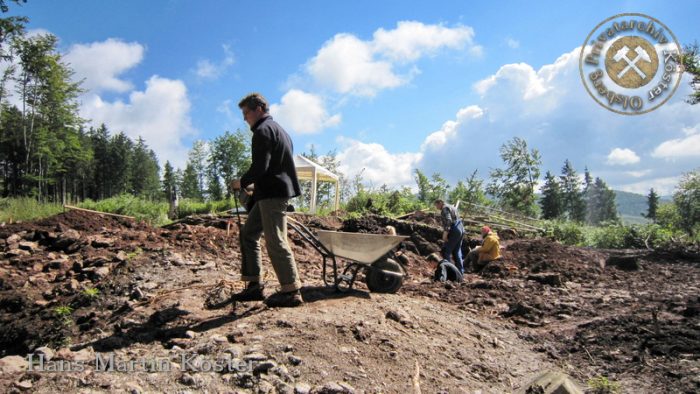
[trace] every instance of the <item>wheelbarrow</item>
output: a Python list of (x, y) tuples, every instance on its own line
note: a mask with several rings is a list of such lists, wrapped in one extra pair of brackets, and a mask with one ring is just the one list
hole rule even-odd
[[(323, 260), (322, 273), (323, 282), (327, 286), (334, 286), (338, 291), (345, 292), (351, 290), (359, 273), (363, 273), (366, 285), (371, 292), (394, 293), (402, 286), (403, 279), (407, 272), (403, 266), (396, 261), (393, 250), (399, 243), (409, 237), (403, 236), (344, 232), (317, 230), (315, 235), (308, 227), (289, 217), (288, 224), (293, 229), (320, 254)], [(339, 274), (338, 259), (346, 260), (346, 264), (342, 274)], [(332, 270), (332, 276), (330, 271), (329, 266)]]

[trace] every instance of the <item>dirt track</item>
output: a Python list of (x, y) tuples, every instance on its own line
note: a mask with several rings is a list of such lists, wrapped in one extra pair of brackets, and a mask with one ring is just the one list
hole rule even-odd
[[(409, 275), (398, 295), (369, 294), (361, 283), (358, 290), (342, 297), (321, 286), (319, 256), (293, 232), (289, 233), (305, 286), (305, 307), (289, 310), (269, 309), (261, 303), (227, 304), (227, 295), (243, 286), (238, 279), (239, 253), (235, 220), (227, 235), (226, 220), (202, 220), (206, 225), (177, 224), (163, 230), (123, 220), (72, 211), (46, 220), (0, 228), (0, 344), (1, 356), (27, 354), (46, 344), (54, 350), (71, 346), (74, 351), (63, 350), (55, 359), (95, 359), (91, 352), (114, 352), (117, 359), (164, 358), (173, 361), (171, 372), (99, 373), (90, 368), (81, 372), (28, 372), (2, 375), (0, 385), (49, 392), (86, 389), (108, 392), (133, 387), (143, 392), (207, 388), (212, 391), (293, 392), (293, 388), (315, 387), (319, 392), (343, 392), (342, 384), (364, 392), (397, 392), (410, 390), (416, 376), (424, 392), (474, 392), (509, 392), (525, 385), (535, 372), (558, 367), (581, 381), (600, 375), (620, 382), (628, 392), (697, 392), (700, 388), (700, 280), (698, 263), (660, 255), (640, 254), (622, 269), (605, 265), (612, 252), (566, 247), (544, 240), (503, 241), (505, 260), (468, 277), (462, 285), (432, 283), (424, 255), (439, 247), (428, 225), (415, 223), (396, 226), (399, 232), (413, 237), (403, 246), (410, 258)], [(182, 353), (205, 359), (228, 355), (252, 363), (253, 371), (233, 372), (176, 371)], [(333, 219), (302, 218), (310, 227), (378, 232), (386, 224), (374, 217), (343, 224)], [(67, 317), (57, 315), (57, 307), (71, 305), (73, 310)], [(268, 288), (275, 288), (274, 275), (267, 275)], [(98, 295), (84, 291), (94, 287), (100, 291)]]

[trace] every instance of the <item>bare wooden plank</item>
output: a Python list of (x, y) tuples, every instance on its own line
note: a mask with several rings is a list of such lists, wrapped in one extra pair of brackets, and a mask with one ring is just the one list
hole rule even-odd
[(64, 209), (68, 209), (82, 211), (92, 213), (117, 217), (126, 218), (134, 220), (136, 218), (135, 217), (124, 215), (109, 213), (92, 210), (86, 209), (81, 208), (69, 205), (63, 205)]

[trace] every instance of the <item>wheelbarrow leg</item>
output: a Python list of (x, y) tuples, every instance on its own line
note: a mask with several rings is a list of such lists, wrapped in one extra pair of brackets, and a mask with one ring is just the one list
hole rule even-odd
[[(358, 273), (363, 267), (361, 264), (355, 263), (348, 264), (343, 272), (343, 274), (336, 278), (336, 282), (335, 286), (337, 291), (342, 292), (346, 292), (352, 289)], [(343, 284), (347, 284), (347, 287), (340, 286)]]

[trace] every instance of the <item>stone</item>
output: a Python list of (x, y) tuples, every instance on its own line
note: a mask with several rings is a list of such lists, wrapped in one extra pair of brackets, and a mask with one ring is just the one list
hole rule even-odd
[(606, 261), (606, 266), (612, 266), (624, 271), (638, 271), (641, 267), (639, 263), (638, 257), (634, 256), (610, 256)]
[(563, 281), (559, 273), (549, 273), (543, 272), (545, 273), (536, 273), (528, 275), (527, 278), (528, 280), (532, 280), (542, 284), (558, 287), (563, 285)]
[(260, 353), (251, 353), (244, 356), (243, 355), (243, 360), (246, 361), (263, 361), (268, 359), (268, 357)]
[(25, 256), (29, 256), (31, 253), (25, 250), (19, 249), (11, 249), (5, 252), (5, 257), (8, 258), (18, 257)]
[(195, 338), (196, 334), (195, 332), (191, 330), (187, 330), (185, 333), (185, 338), (187, 338), (191, 339)]
[(354, 388), (346, 384), (342, 383), (329, 382), (324, 385), (317, 390), (314, 390), (315, 393), (320, 394), (350, 394), (355, 392)]
[(99, 236), (92, 240), (91, 245), (96, 248), (101, 248), (112, 247), (114, 244), (114, 239), (106, 237)]
[(12, 356), (7, 356), (0, 359), (0, 373), (5, 373), (10, 374), (19, 373), (25, 371), (28, 367), (26, 358), (19, 356), (14, 355)]
[(6, 238), (6, 243), (9, 244), (17, 243), (21, 241), (22, 237), (20, 234), (13, 234)]
[(38, 356), (39, 355), (43, 355), (45, 361), (49, 361), (54, 358), (55, 354), (54, 350), (46, 346), (45, 346), (35, 349), (34, 353)]
[(216, 343), (226, 343), (228, 342), (228, 338), (225, 336), (219, 334), (215, 334), (211, 336), (210, 339), (211, 340)]
[(41, 250), (37, 242), (23, 241), (18, 244), (19, 249), (25, 250), (33, 253), (34, 252)]
[(258, 374), (265, 373), (272, 369), (276, 367), (277, 365), (275, 362), (271, 361), (267, 360), (269, 361), (264, 361), (255, 366), (253, 370), (254, 374)]
[(303, 360), (301, 358), (294, 355), (290, 355), (289, 354), (288, 359), (291, 365), (296, 366), (300, 365), (301, 364)]
[(123, 262), (128, 260), (128, 256), (126, 252), (122, 251), (119, 251), (116, 255), (115, 257), (117, 261)]
[(32, 382), (29, 380), (21, 380), (23, 381), (16, 382), (15, 381), (14, 386), (22, 390), (28, 390), (32, 388), (33, 386)]
[(294, 393), (297, 394), (310, 394), (311, 390), (311, 386), (305, 383), (297, 383), (294, 388)]
[(584, 392), (577, 384), (573, 382), (569, 376), (559, 371), (545, 371), (534, 379), (531, 383), (520, 389), (517, 393), (522, 394), (540, 393), (543, 394), (583, 394)]
[[(105, 266), (101, 267), (90, 267), (95, 269), (92, 270), (92, 274), (88, 274), (89, 277), (94, 280), (101, 280), (108, 276), (110, 272), (110, 268), (108, 266)], [(84, 270), (87, 271), (87, 269)]]
[(187, 373), (183, 373), (180, 378), (179, 381), (182, 385), (192, 386), (196, 385), (196, 381), (194, 377), (191, 375)]

